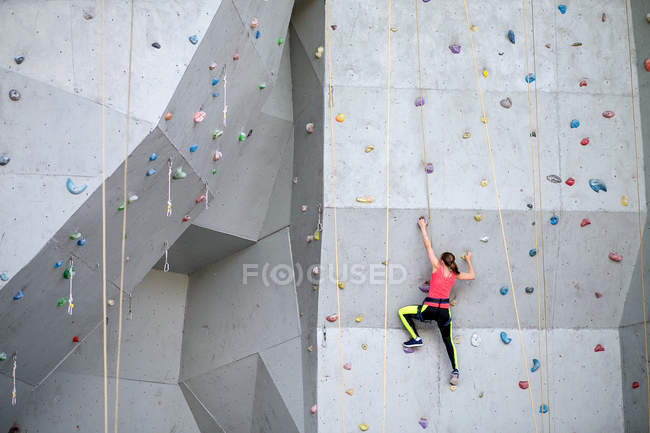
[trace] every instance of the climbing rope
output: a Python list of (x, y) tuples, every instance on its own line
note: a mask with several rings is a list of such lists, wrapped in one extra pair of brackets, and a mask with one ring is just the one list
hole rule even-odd
[(386, 378), (387, 346), (388, 293), (388, 280), (390, 267), (389, 256), (389, 220), (390, 198), (390, 121), (391, 75), (391, 8), (391, 0), (388, 0), (387, 31), (387, 69), (386, 100), (386, 199), (385, 222), (385, 285), (384, 308), (384, 342), (383, 365), (383, 386), (382, 390), (383, 394), (382, 405), (382, 433), (385, 433), (386, 421)]
[(132, 65), (133, 43), (134, 19), (134, 4), (135, 0), (131, 0), (130, 30), (129, 39), (129, 56), (127, 94), (126, 123), (125, 127), (124, 164), (123, 189), (123, 200), (124, 206), (122, 223), (121, 244), (120, 283), (118, 322), (118, 335), (116, 355), (115, 390), (114, 425), (114, 433), (118, 432), (119, 391), (122, 331), (123, 319), (123, 297), (125, 266), (125, 251), (126, 235), (127, 213), (127, 189), (128, 169), (129, 147), (130, 118), (131, 100), (131, 87)]
[(344, 393), (343, 370), (341, 327), (341, 315), (340, 290), (338, 286), (339, 278), (338, 234), (337, 219), (337, 204), (336, 183), (335, 160), (334, 131), (333, 94), (333, 73), (331, 49), (330, 0), (325, 0), (326, 7), (327, 33), (328, 82), (329, 106), (329, 137), (331, 152), (331, 178), (333, 209), (334, 240), (335, 264), (336, 290), (338, 323), (338, 341), (340, 389), (339, 396), (341, 407), (341, 432), (345, 433), (345, 412)]
[[(485, 128), (492, 178), (494, 185), (495, 196), (506, 262), (510, 285), (513, 289), (514, 287), (512, 272), (503, 219), (497, 182), (488, 124), (486, 111), (480, 83), (478, 68), (472, 33), (467, 0), (463, 0), (465, 10), (467, 29), (469, 36), (471, 47), (476, 82), (479, 98), (481, 108), (482, 118)], [(533, 398), (527, 365), (527, 360), (517, 304), (515, 290), (511, 290), (519, 336), (521, 345), (522, 359), (527, 381), (529, 385), (528, 389), (530, 402), (531, 416), (533, 423), (535, 432), (538, 433), (535, 415)]]
[(108, 397), (107, 384), (108, 380), (107, 369), (107, 321), (106, 304), (107, 300), (106, 291), (106, 200), (106, 175), (105, 158), (106, 136), (105, 101), (105, 75), (104, 71), (105, 55), (105, 7), (104, 0), (101, 0), (101, 59), (100, 63), (101, 103), (101, 138), (102, 168), (101, 172), (102, 178), (102, 207), (101, 205), (102, 237), (101, 251), (102, 261), (102, 299), (103, 357), (103, 382), (104, 404), (104, 432), (108, 433)]
[(641, 276), (642, 299), (644, 339), (644, 348), (646, 380), (648, 411), (648, 430), (650, 433), (650, 373), (648, 370), (648, 343), (647, 328), (646, 305), (646, 300), (643, 243), (643, 231), (641, 215), (641, 201), (639, 179), (639, 159), (637, 129), (637, 125), (635, 96), (631, 41), (629, 17), (629, 8), (627, 0), (623, 0), (625, 4), (628, 52), (632, 107), (633, 130), (634, 138), (635, 160), (636, 176), (635, 180), (637, 197), (637, 219), (639, 239), (639, 248)]
[[(535, 141), (533, 135), (531, 91), (531, 80), (527, 80), (527, 96), (529, 115), (529, 140), (531, 152), (531, 181), (533, 193), (533, 205), (535, 249), (540, 252), (535, 257), (536, 263), (537, 289), (537, 308), (538, 318), (537, 325), (538, 347), (538, 355), (546, 370), (547, 407), (550, 406), (549, 398), (548, 353), (548, 323), (546, 313), (546, 282), (544, 252), (544, 239), (543, 224), (537, 224), (542, 220), (543, 214), (541, 173), (538, 102), (537, 81), (534, 81), (535, 101)], [(525, 70), (526, 77), (529, 77), (529, 52), (526, 9), (526, 0), (522, 0), (522, 13), (525, 59), (526, 59)], [(536, 77), (536, 57), (534, 15), (534, 0), (530, 0), (531, 4), (531, 22), (534, 75)], [(542, 316), (541, 305), (541, 295), (542, 291), (544, 300), (544, 318), (546, 341), (546, 358), (542, 357), (541, 321)], [(544, 405), (544, 368), (539, 371), (540, 377), (540, 404)], [(541, 431), (545, 432), (544, 414), (542, 410), (541, 417)], [(550, 433), (550, 411), (547, 411), (549, 432)], [(540, 255), (542, 259), (542, 278), (540, 278)], [(535, 146), (537, 150), (537, 170), (535, 166)], [(535, 174), (536, 170), (538, 175), (536, 186)], [(543, 290), (539, 290), (543, 279)], [(539, 192), (539, 201), (536, 199)], [(536, 140), (536, 146), (533, 145)]]

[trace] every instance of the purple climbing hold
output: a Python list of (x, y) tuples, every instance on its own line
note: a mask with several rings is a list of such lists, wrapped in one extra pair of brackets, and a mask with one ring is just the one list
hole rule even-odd
[(598, 179), (590, 179), (589, 181), (589, 185), (593, 191), (594, 190), (597, 193), (601, 191), (607, 192), (607, 188), (605, 184), (602, 180)]
[(515, 35), (513, 30), (509, 30), (507, 34), (508, 40), (513, 44), (515, 44), (516, 40)]
[(24, 298), (24, 294), (22, 290), (20, 290), (14, 295), (13, 299), (15, 300), (19, 300)]
[(424, 3), (427, 3), (431, 0), (423, 0)]
[(434, 170), (433, 164), (431, 163), (427, 163), (425, 169), (427, 174), (432, 174)]
[(454, 54), (459, 54), (461, 51), (461, 46), (457, 44), (453, 44), (449, 46), (450, 51)]
[(561, 4), (558, 6), (558, 10), (559, 10), (561, 14), (565, 14), (567, 10), (567, 6), (563, 4)]
[(423, 97), (417, 97), (415, 101), (415, 105), (416, 107), (420, 107), (424, 105), (425, 102)]
[(424, 429), (426, 429), (428, 426), (428, 419), (424, 417), (422, 417), (418, 422), (420, 426)]
[(418, 287), (422, 292), (428, 293), (430, 287), (429, 285), (429, 281), (424, 281), (426, 282)]

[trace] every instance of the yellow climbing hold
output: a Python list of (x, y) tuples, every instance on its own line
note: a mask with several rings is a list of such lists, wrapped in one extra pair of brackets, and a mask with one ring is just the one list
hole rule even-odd
[(478, 214), (475, 214), (474, 217), (475, 221), (480, 222), (482, 220), (482, 216), (479, 212)]
[(622, 195), (621, 198), (621, 204), (624, 206), (628, 206), (629, 202), (629, 199), (627, 195)]
[(317, 285), (313, 285), (312, 288), (313, 291), (317, 291), (318, 290), (318, 286)]
[(317, 229), (316, 229), (313, 236), (314, 238), (314, 240), (319, 241), (320, 239), (320, 231)]
[(481, 122), (484, 124), (487, 124), (488, 122), (488, 118), (486, 116), (482, 116), (481, 118)]
[(338, 113), (336, 116), (336, 121), (340, 123), (344, 122), (345, 118), (345, 115), (341, 113)]
[(299, 315), (300, 313), (300, 317), (304, 317), (304, 312), (300, 312)]
[(487, 69), (484, 69), (482, 73), (483, 76), (487, 78), (489, 74), (488, 73)]
[(360, 323), (363, 319), (363, 317), (362, 316), (358, 316), (355, 318), (355, 322)]
[(365, 153), (369, 153), (374, 150), (374, 146), (370, 145), (369, 145), (365, 147)]
[(345, 391), (346, 393), (347, 394), (351, 396), (355, 393), (354, 392), (353, 388), (350, 388)]
[(324, 47), (323, 46), (319, 46), (316, 50), (315, 55), (316, 58), (320, 59), (322, 56), (324, 51)]
[(366, 344), (362, 344), (361, 347), (363, 350), (367, 350), (367, 346)]
[(386, 261), (382, 261), (381, 263), (383, 266), (387, 266), (388, 265), (388, 261), (384, 260)]
[(360, 430), (363, 431), (367, 431), (369, 428), (367, 424), (363, 423), (359, 425)]
[(478, 26), (474, 25), (473, 24), (470, 28), (473, 32), (477, 32), (478, 30)]
[(457, 302), (455, 298), (450, 301), (450, 306), (456, 306), (456, 304)]
[(338, 281), (337, 285), (339, 289), (344, 289), (345, 287), (345, 282), (341, 281)]
[(454, 385), (450, 385), (450, 387), (449, 387), (452, 392), (456, 390), (458, 388)]
[(365, 196), (363, 197), (359, 197), (355, 200), (359, 203), (362, 203), (369, 204), (374, 202), (374, 198), (373, 198), (369, 196)]
[(483, 179), (480, 181), (480, 185), (483, 187), (486, 187), (488, 185), (488, 181), (487, 179)]
[(391, 31), (393, 32), (397, 32), (398, 30), (398, 28), (396, 27), (391, 27)]
[(463, 139), (467, 139), (471, 138), (471, 133), (468, 131), (466, 131), (463, 135)]
[(310, 352), (314, 351), (313, 350), (313, 346), (311, 345), (307, 347), (307, 350)]

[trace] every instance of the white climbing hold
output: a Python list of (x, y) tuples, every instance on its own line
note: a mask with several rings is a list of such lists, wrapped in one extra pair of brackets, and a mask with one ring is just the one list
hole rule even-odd
[(487, 236), (485, 236), (481, 238), (480, 241), (484, 243), (487, 243), (489, 241), (489, 237)]
[(481, 341), (480, 337), (476, 334), (473, 334), (471, 337), (471, 345), (474, 347), (479, 347), (481, 342)]

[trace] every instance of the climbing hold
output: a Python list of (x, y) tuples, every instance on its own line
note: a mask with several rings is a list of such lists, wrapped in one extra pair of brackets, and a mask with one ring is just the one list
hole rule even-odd
[(590, 139), (587, 137), (581, 140), (580, 144), (584, 146), (588, 145), (590, 143)]
[(257, 28), (259, 24), (259, 22), (258, 18), (255, 18), (255, 17), (251, 19), (250, 27), (253, 29)]
[(601, 17), (601, 21), (604, 22), (606, 22), (606, 17), (607, 19), (606, 13), (603, 12)]
[(139, 197), (137, 195), (133, 194), (134, 195), (129, 196), (127, 200), (127, 201), (129, 204), (135, 202), (133, 201), (137, 201)]
[(356, 323), (360, 323), (363, 319), (363, 317), (362, 316), (358, 316), (355, 319), (355, 321)]
[(313, 415), (314, 414), (317, 412), (317, 404), (315, 404), (311, 407), (310, 411)]
[(604, 111), (602, 114), (602, 116), (609, 119), (615, 117), (615, 113), (612, 111)]
[(397, 32), (398, 30), (398, 28), (396, 27), (391, 27), (390, 31), (391, 30), (393, 32)]
[(429, 162), (429, 163), (426, 164), (425, 170), (427, 174), (432, 174), (434, 170), (433, 164)]
[(0, 352), (0, 361), (5, 361), (7, 358), (7, 354), (4, 352)]
[(457, 388), (458, 387), (454, 385), (450, 385), (449, 388), (453, 393)]
[(559, 220), (560, 219), (556, 216), (552, 216), (550, 219), (550, 224), (553, 225), (557, 225), (557, 224)]
[(558, 175), (552, 174), (546, 177), (547, 180), (552, 183), (560, 183), (562, 182), (560, 177)]
[(571, 44), (573, 45), (571, 46), (575, 47), (579, 47), (583, 45), (582, 42), (575, 42)]
[(221, 158), (222, 160), (222, 152), (218, 151), (215, 151), (214, 155), (213, 153), (213, 158), (212, 158), (215, 162), (220, 160)]
[(118, 206), (118, 211), (123, 211), (125, 209), (125, 205), (126, 204), (122, 203)]
[(69, 239), (74, 240), (80, 239), (82, 237), (82, 233), (78, 232), (74, 233), (69, 236)]
[(6, 155), (2, 155), (1, 157), (0, 155), (0, 166), (4, 166), (8, 164), (9, 163), (11, 159), (10, 157)]
[(478, 31), (478, 26), (474, 25), (473, 24), (470, 28), (471, 31), (476, 32)]
[(367, 431), (369, 427), (368, 426), (367, 424), (363, 423), (359, 425), (360, 430), (363, 431)]
[(345, 119), (345, 115), (341, 113), (338, 113), (336, 116), (336, 121), (340, 123), (342, 123)]
[(367, 346), (365, 343), (361, 345), (361, 347), (363, 350), (367, 350)]
[(213, 64), (212, 62), (209, 66), (209, 70), (213, 70), (216, 69), (217, 65), (217, 64), (213, 62)]
[(238, 137), (238, 141), (242, 142), (246, 140), (247, 137), (245, 132), (241, 131)]
[(113, 299), (108, 299), (107, 301), (107, 305), (110, 306), (114, 306), (115, 304), (115, 300)]
[(164, 116), (164, 120), (168, 121), (172, 119), (173, 116), (171, 112), (167, 112)]
[(206, 113), (202, 111), (199, 111), (195, 113), (193, 118), (195, 123), (199, 123), (203, 121), (205, 119), (206, 115)]
[(345, 282), (341, 281), (338, 281), (337, 283), (337, 287), (340, 289), (344, 289), (345, 287)]
[(535, 74), (533, 73), (529, 73), (529, 74), (525, 76), (525, 79), (526, 83), (530, 83), (529, 84), (535, 81)]
[(451, 44), (453, 45), (449, 45), (449, 47), (450, 51), (454, 54), (459, 54), (461, 51), (461, 46), (457, 44)]
[(540, 363), (538, 359), (533, 359), (533, 365), (530, 370), (532, 372), (533, 372), (537, 371), (540, 367)]
[(56, 262), (53, 267), (54, 269), (58, 269), (59, 268), (65, 263), (62, 259), (61, 261)]
[(19, 300), (24, 298), (24, 294), (22, 290), (20, 290), (14, 295), (13, 299), (15, 300)]
[(603, 295), (599, 292), (594, 292), (595, 297), (598, 299), (600, 299)]
[(332, 30), (336, 30), (337, 29), (337, 25), (335, 24), (330, 26)]
[(613, 261), (616, 262), (621, 262), (623, 258), (623, 256), (612, 251), (608, 254), (608, 258)]
[(148, 176), (148, 177), (153, 175), (156, 174), (156, 170), (153, 168), (152, 168), (147, 171), (146, 176)]
[(537, 250), (536, 249), (533, 249), (529, 250), (529, 255), (530, 257), (534, 257), (537, 253)]
[(351, 362), (348, 362), (343, 365), (343, 367), (344, 369), (350, 371), (352, 367), (352, 366)]
[(185, 215), (182, 219), (182, 222), (187, 222), (192, 218), (188, 215)]
[(63, 277), (65, 279), (71, 279), (75, 276), (76, 272), (76, 270), (74, 266), (69, 266), (64, 270)]
[(508, 288), (509, 287), (506, 286), (502, 287), (499, 291), (501, 295), (506, 295), (508, 292)]
[(482, 220), (482, 216), (479, 212), (478, 214), (475, 214), (474, 217), (475, 221), (480, 222)]
[(506, 332), (502, 331), (500, 334), (500, 337), (503, 343), (506, 344), (510, 344), (511, 340), (512, 342), (511, 338), (508, 337)]
[(530, 286), (527, 286), (525, 289), (525, 293), (530, 294), (532, 294), (534, 291), (534, 287)]
[(417, 97), (415, 100), (415, 105), (416, 107), (420, 107), (424, 105), (425, 102), (423, 97)]
[(527, 206), (529, 209), (533, 209), (533, 205), (532, 203), (528, 203)]
[(589, 181), (589, 185), (591, 189), (598, 193), (600, 191), (608, 192), (605, 184), (602, 180), (598, 179), (590, 179)]
[(456, 298), (454, 298), (450, 300), (450, 306), (454, 307), (455, 305), (456, 307), (457, 300), (456, 302)]
[(312, 274), (315, 275), (319, 275), (320, 270), (319, 270), (318, 266), (314, 266), (312, 270)]
[(160, 43), (156, 42), (154, 42), (153, 44), (152, 42), (152, 47), (157, 48), (155, 49), (160, 49), (161, 47)]
[(580, 226), (583, 227), (584, 227), (591, 224), (590, 220), (587, 218), (583, 218), (581, 221)]
[(198, 149), (198, 144), (194, 144), (189, 147), (189, 151), (193, 153), (194, 152)]
[(19, 56), (15, 56), (14, 59), (15, 63), (19, 65), (22, 64), (25, 59), (26, 58), (22, 55), (17, 55)]
[(173, 174), (172, 178), (177, 180), (186, 178), (187, 174), (182, 170), (182, 167), (178, 167)]
[(277, 42), (278, 46), (280, 46), (284, 43), (284, 39), (280, 37), (281, 38), (278, 38)]
[(77, 240), (77, 245), (80, 246), (84, 246), (86, 243), (86, 239), (84, 238), (80, 238), (82, 239)]
[(574, 179), (571, 177), (570, 177), (564, 182), (569, 186), (573, 186), (575, 183), (575, 179)]
[(483, 236), (485, 237), (480, 238), (480, 242), (485, 243), (487, 243), (489, 241), (489, 237), (487, 236)]
[(546, 404), (542, 404), (539, 411), (540, 413), (545, 414), (548, 412), (548, 406)]
[(6, 273), (0, 273), (0, 280), (3, 281), (8, 281), (9, 278)]
[(628, 206), (629, 202), (629, 199), (627, 195), (622, 195), (621, 198), (621, 204), (624, 206)]
[(72, 194), (77, 195), (83, 193), (87, 187), (87, 184), (86, 184), (79, 186), (75, 185), (75, 184), (69, 177), (66, 182), (66, 187), (68, 191)]
[(338, 315), (337, 314), (333, 314), (326, 317), (326, 320), (330, 322), (334, 322), (338, 319)]
[(482, 75), (487, 78), (489, 74), (487, 70), (488, 69), (484, 69), (482, 72)]
[(645, 66), (646, 71), (650, 72), (650, 58), (646, 58), (648, 59), (645, 59), (644, 64), (644, 68)]
[(314, 131), (314, 124), (312, 123), (307, 123), (305, 127), (306, 132), (309, 134), (313, 133)]
[(428, 292), (430, 287), (429, 285), (429, 281), (425, 281), (424, 284), (423, 284), (418, 287), (421, 291), (426, 293)]
[(404, 353), (411, 354), (409, 353), (414, 353), (414, 349), (410, 347), (403, 347), (403, 348)]
[(506, 109), (510, 109), (512, 106), (512, 101), (510, 97), (508, 97), (506, 98), (501, 100), (500, 103), (501, 106)]
[(461, 344), (462, 339), (461, 338), (460, 336), (455, 336), (454, 339), (455, 344)]
[(487, 124), (488, 122), (488, 118), (486, 116), (482, 116), (481, 118), (481, 122), (484, 124)]
[(346, 393), (347, 394), (351, 396), (354, 394), (354, 389), (352, 388), (350, 388), (345, 391)]
[(597, 344), (594, 349), (594, 352), (601, 352), (605, 351), (605, 349), (601, 344)]
[(266, 83), (260, 83), (258, 87), (260, 90), (264, 90), (266, 87)]
[(462, 139), (463, 137), (463, 139), (467, 139), (471, 138), (471, 133), (469, 131), (465, 131), (467, 132), (464, 132)]
[(359, 203), (362, 203), (369, 204), (374, 202), (374, 198), (373, 198), (369, 196), (364, 196), (366, 197), (357, 197), (356, 201)]
[(573, 129), (577, 128), (581, 125), (580, 124), (579, 120), (575, 119), (571, 121), (570, 126)]
[(322, 46), (318, 46), (316, 50), (314, 56), (319, 59), (321, 58), (324, 52), (324, 47)]
[(647, 13), (646, 15), (646, 19), (649, 24), (650, 22), (650, 13)]
[(153, 162), (154, 161), (157, 159), (158, 156), (155, 152), (151, 154), (149, 158), (149, 161)]
[(74, 336), (72, 341), (76, 343), (79, 343), (80, 341), (78, 336)]
[(561, 13), (561, 14), (565, 14), (567, 10), (567, 6), (563, 4), (560, 4), (558, 7), (558, 8)]
[(11, 89), (8, 94), (11, 101), (19, 101), (21, 97), (21, 95), (19, 91), (15, 89)]
[(482, 179), (480, 182), (481, 187), (486, 187), (488, 184), (488, 180), (486, 179)]
[(516, 40), (515, 38), (515, 34), (513, 30), (509, 30), (507, 34), (507, 37), (509, 41), (513, 44), (515, 44)]
[(196, 45), (198, 42), (198, 36), (196, 35), (192, 35), (187, 39), (194, 45)]
[(211, 86), (215, 86), (219, 83), (219, 79), (215, 78), (212, 78), (211, 84), (213, 85)]
[(418, 421), (418, 422), (420, 426), (424, 429), (426, 429), (428, 426), (428, 419), (423, 417)]
[(528, 381), (519, 381), (519, 383), (518, 384), (521, 389), (528, 389), (529, 385)]
[(212, 139), (215, 140), (219, 137), (223, 135), (223, 131), (218, 129), (217, 129), (213, 132)]
[(586, 87), (588, 84), (586, 80), (581, 80), (579, 83), (579, 87)]
[(470, 342), (473, 347), (479, 347), (481, 342), (481, 341), (480, 337), (476, 334), (472, 334)]
[(240, 57), (238, 53), (234, 53), (236, 54), (233, 54), (233, 61), (237, 61), (241, 58)]
[(636, 381), (632, 383), (632, 388), (635, 389), (636, 389), (640, 387), (640, 383), (637, 381)]

